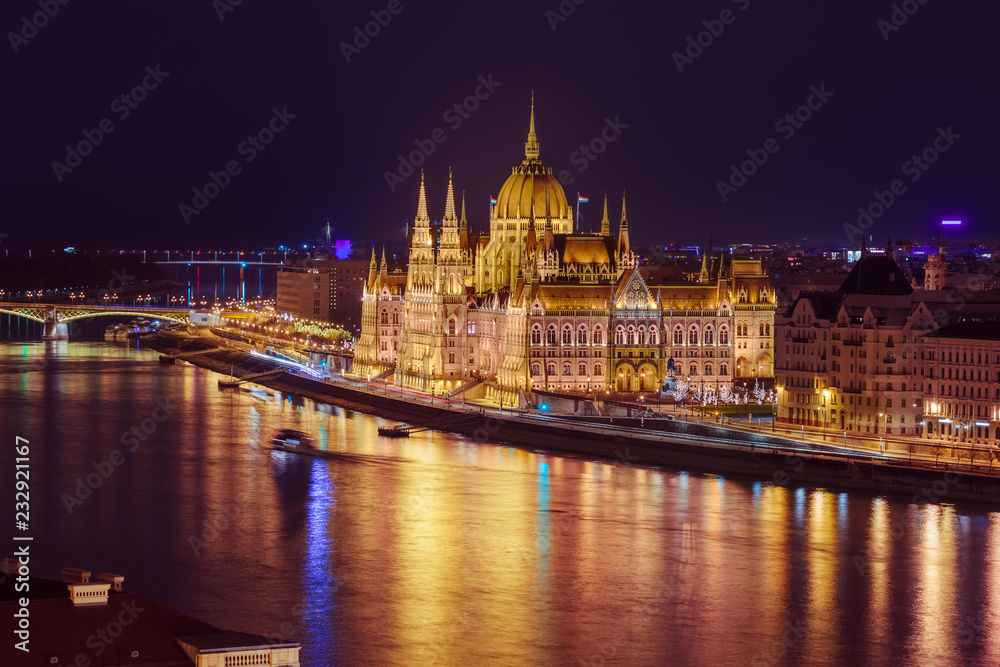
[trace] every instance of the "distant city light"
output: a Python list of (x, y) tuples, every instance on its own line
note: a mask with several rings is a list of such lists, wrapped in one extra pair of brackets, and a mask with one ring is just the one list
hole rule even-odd
[(944, 220), (940, 223), (943, 225), (951, 225), (955, 226), (962, 225), (962, 221), (960, 220)]

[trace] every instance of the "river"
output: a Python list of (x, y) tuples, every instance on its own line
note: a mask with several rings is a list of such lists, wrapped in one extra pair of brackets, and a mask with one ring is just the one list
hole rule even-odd
[[(186, 364), (160, 365), (155, 352), (104, 342), (45, 343), (30, 339), (0, 342), (0, 429), (4, 438), (25, 437), (32, 443), (32, 573), (55, 578), (64, 565), (121, 573), (126, 587), (221, 627), (299, 641), (303, 665), (760, 665), (764, 664), (987, 665), (1000, 663), (1000, 512), (970, 503), (911, 505), (907, 498), (798, 486), (792, 469), (784, 486), (689, 471), (635, 467), (625, 463), (559, 456), (427, 430), (402, 440), (377, 437), (381, 419), (260, 388), (220, 392), (215, 374)], [(312, 459), (262, 448), (282, 426), (313, 433), (321, 447), (345, 453), (343, 460)], [(120, 462), (95, 489), (85, 485), (87, 475), (111, 460)], [(0, 472), (3, 489), (13, 487), (13, 453), (7, 449)], [(5, 503), (0, 515), (8, 526), (13, 503)]]

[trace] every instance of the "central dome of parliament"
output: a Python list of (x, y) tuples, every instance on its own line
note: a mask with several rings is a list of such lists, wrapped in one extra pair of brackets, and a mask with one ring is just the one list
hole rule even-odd
[(567, 219), (572, 217), (572, 211), (562, 187), (552, 172), (552, 168), (544, 166), (539, 158), (539, 145), (535, 131), (533, 104), (533, 97), (528, 137), (525, 146), (525, 159), (521, 164), (513, 168), (512, 172), (500, 190), (494, 210), (494, 217), (498, 219), (518, 219), (529, 218), (533, 214), (536, 219), (544, 220), (548, 214), (554, 219)]

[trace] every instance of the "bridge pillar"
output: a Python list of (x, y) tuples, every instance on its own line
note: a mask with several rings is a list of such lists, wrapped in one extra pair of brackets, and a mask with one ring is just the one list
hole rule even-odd
[(68, 326), (66, 323), (50, 322), (46, 321), (43, 336), (43, 340), (68, 340), (69, 338)]
[(58, 321), (58, 312), (54, 306), (47, 306), (46, 311), (45, 322), (43, 336), (43, 340), (68, 340), (69, 336), (69, 332), (67, 324)]

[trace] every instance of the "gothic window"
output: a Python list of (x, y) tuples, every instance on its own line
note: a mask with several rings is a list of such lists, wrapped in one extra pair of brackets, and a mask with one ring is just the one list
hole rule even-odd
[(765, 322), (764, 327), (764, 336), (770, 336), (771, 334), (770, 328), (770, 324)]
[(556, 374), (556, 367), (554, 363), (548, 363), (547, 366), (547, 374), (551, 376), (557, 375)]
[(536, 363), (531, 364), (531, 372), (532, 376), (539, 376), (540, 374), (540, 364)]
[(616, 345), (623, 345), (625, 342), (625, 332), (623, 326), (619, 325), (616, 329), (615, 336), (615, 341)]
[(703, 343), (706, 345), (712, 345), (713, 343), (714, 334), (713, 330), (711, 326), (706, 326), (703, 336)]
[(580, 363), (578, 369), (578, 375), (583, 376), (587, 374), (586, 371), (586, 364), (584, 363)]
[(380, 323), (384, 325), (388, 325), (388, 314), (387, 310), (382, 310), (381, 313)]
[(387, 349), (387, 341), (383, 341), (385, 340), (381, 341), (381, 350), (386, 351)]
[(563, 364), (563, 373), (561, 373), (565, 376), (570, 376), (571, 374), (571, 364), (567, 362)]
[(448, 356), (448, 362), (452, 364), (456, 363), (455, 362), (455, 356), (454, 352), (450, 352)]
[(541, 345), (541, 329), (540, 325), (535, 324), (537, 325), (533, 325), (531, 333), (531, 345)]
[(706, 363), (705, 368), (704, 374), (707, 375), (712, 375), (713, 373), (713, 367), (712, 363)]
[(452, 318), (450, 321), (449, 319), (448, 332), (451, 336), (456, 334), (456, 321)]
[(688, 335), (688, 341), (689, 345), (698, 345), (698, 330), (696, 326), (692, 325), (689, 330)]
[(599, 377), (603, 375), (603, 367), (601, 363), (596, 363), (594, 367), (594, 375)]
[(728, 365), (724, 363), (722, 363), (719, 370), (720, 374), (724, 376), (728, 376)]
[(398, 312), (394, 312), (392, 318), (394, 326), (399, 324), (399, 314)]
[(719, 332), (719, 345), (728, 345), (729, 341), (728, 328), (725, 326), (721, 326)]
[(693, 363), (691, 363), (689, 367), (689, 375), (691, 376), (695, 376), (699, 373), (698, 372), (697, 364)]
[(765, 334), (765, 327), (763, 322), (762, 322), (760, 323), (759, 324), (759, 336), (763, 337)]
[(547, 343), (550, 345), (555, 345), (557, 342), (557, 333), (555, 325), (549, 325), (547, 332)]
[(585, 326), (581, 325), (578, 331), (577, 338), (577, 343), (581, 345), (586, 345), (587, 341), (587, 331)]
[(570, 325), (565, 325), (563, 330), (562, 341), (563, 345), (572, 345), (572, 329)]
[(674, 329), (674, 337), (673, 335), (674, 344), (679, 345), (683, 344), (683, 329), (681, 325), (677, 325)]
[(603, 332), (600, 327), (596, 327), (593, 334), (593, 344), (598, 345), (603, 344)]

